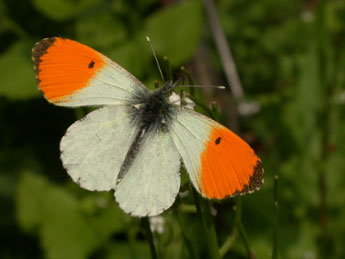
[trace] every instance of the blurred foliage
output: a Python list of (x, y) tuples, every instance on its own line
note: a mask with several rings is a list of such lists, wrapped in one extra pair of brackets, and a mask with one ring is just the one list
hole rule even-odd
[[(35, 42), (45, 37), (58, 36), (74, 39), (90, 46), (107, 55), (123, 66), (151, 88), (159, 75), (150, 49), (145, 39), (146, 34), (150, 36), (159, 57), (167, 56), (175, 69), (184, 64), (191, 72), (196, 82), (204, 76), (197, 67), (204, 64), (210, 77), (225, 81), (218, 52), (215, 46), (204, 14), (202, 1), (116, 0), (1, 0), (0, 5), (0, 123), (0, 200), (1, 204), (0, 225), (0, 258), (151, 258), (140, 221), (125, 214), (118, 208), (111, 193), (97, 193), (84, 191), (71, 181), (61, 166), (58, 144), (66, 129), (76, 118), (74, 110), (55, 107), (45, 101), (37, 89), (31, 58), (31, 49)], [(341, 0), (320, 1), (306, 0), (264, 0), (260, 1), (218, 0), (216, 4), (220, 19), (234, 56), (247, 99), (259, 102), (261, 109), (257, 114), (239, 119), (243, 135), (260, 155), (265, 169), (265, 184), (260, 191), (242, 198), (242, 220), (250, 248), (258, 258), (269, 258), (272, 250), (274, 218), (273, 191), (273, 175), (280, 175), (278, 194), (279, 204), (278, 250), (280, 258), (345, 258), (345, 159), (345, 2)], [(189, 184), (185, 183), (181, 188), (181, 200), (160, 217), (151, 219), (157, 248), (162, 258), (209, 258), (200, 222), (196, 216)], [(220, 247), (232, 232), (235, 220), (234, 206), (236, 198), (213, 203), (214, 219)], [(228, 110), (233, 103), (230, 94), (214, 90), (215, 95), (206, 97), (199, 90), (198, 97), (206, 105), (213, 100), (219, 101), (220, 119), (231, 128), (232, 118)], [(240, 236), (223, 258), (247, 258), (246, 249)]]

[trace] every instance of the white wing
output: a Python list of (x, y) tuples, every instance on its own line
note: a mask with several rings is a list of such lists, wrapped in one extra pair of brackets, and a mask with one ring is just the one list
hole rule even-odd
[(90, 113), (84, 118), (71, 125), (62, 139), (60, 144), (61, 158), (64, 166), (72, 179), (82, 187), (89, 190), (105, 191), (115, 188), (117, 176), (128, 151), (139, 130), (132, 124), (132, 115), (136, 108), (128, 106), (106, 106)]
[(141, 102), (143, 96), (148, 93), (148, 89), (144, 85), (125, 69), (104, 55), (100, 54), (101, 59), (97, 62), (103, 62), (103, 66), (88, 82), (87, 86), (74, 94), (60, 100), (60, 102), (55, 104), (62, 106), (72, 106), (107, 105), (136, 104)]
[(179, 190), (180, 184), (180, 177), (179, 173), (180, 165), (180, 157), (168, 132), (156, 131), (147, 132), (140, 145), (139, 150), (123, 178), (116, 187), (115, 192), (115, 198), (121, 208), (126, 212), (132, 215), (141, 217), (158, 215), (172, 205)]

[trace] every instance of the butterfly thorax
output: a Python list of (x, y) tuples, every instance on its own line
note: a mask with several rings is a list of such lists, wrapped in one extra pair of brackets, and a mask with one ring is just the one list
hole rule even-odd
[(147, 130), (159, 129), (163, 129), (172, 112), (172, 104), (170, 103), (168, 98), (170, 91), (173, 87), (173, 85), (167, 82), (164, 86), (151, 92), (146, 96), (144, 97), (143, 104), (138, 110), (136, 118), (136, 122), (140, 124), (140, 128), (144, 128)]

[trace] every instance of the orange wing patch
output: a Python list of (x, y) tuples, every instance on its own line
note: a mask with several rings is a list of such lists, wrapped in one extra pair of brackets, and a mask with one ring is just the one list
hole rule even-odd
[(239, 137), (229, 130), (222, 127), (212, 129), (209, 140), (206, 145), (206, 147), (201, 156), (201, 190), (203, 195), (209, 198), (213, 198), (220, 199), (254, 191), (259, 189), (263, 183), (264, 173), (260, 159), (255, 154), (251, 147)]
[(71, 40), (56, 37), (44, 39), (36, 44), (33, 49), (33, 59), (36, 73), (39, 83), (39, 88), (50, 102), (58, 102), (69, 96), (75, 92), (87, 86), (89, 81), (105, 64), (103, 56), (96, 51), (82, 44)]

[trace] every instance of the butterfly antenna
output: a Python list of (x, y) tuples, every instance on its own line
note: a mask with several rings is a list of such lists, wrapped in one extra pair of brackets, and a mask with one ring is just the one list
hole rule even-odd
[(155, 51), (153, 47), (153, 45), (149, 37), (150, 36), (146, 36), (146, 39), (150, 46), (155, 59), (157, 65), (162, 79), (163, 81), (164, 83), (165, 81), (160, 65), (156, 55)]
[(213, 88), (222, 89), (226, 89), (226, 87), (221, 85), (180, 85), (183, 87), (187, 87), (202, 88)]

